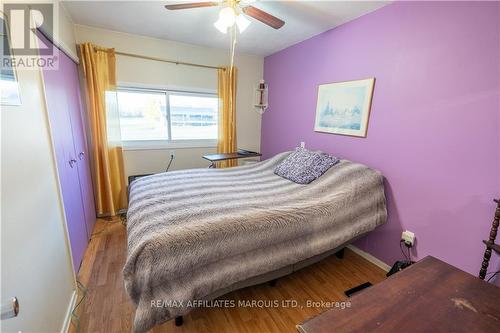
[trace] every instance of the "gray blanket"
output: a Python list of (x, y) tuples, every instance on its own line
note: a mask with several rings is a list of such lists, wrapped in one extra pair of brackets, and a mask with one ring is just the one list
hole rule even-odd
[(268, 160), (256, 164), (226, 169), (195, 169), (163, 173), (138, 179), (131, 186), (127, 228), (128, 240), (128, 256), (123, 272), (127, 291), (137, 306), (134, 325), (135, 332), (145, 332), (157, 324), (190, 311), (188, 301), (201, 299), (233, 284), (298, 262), (327, 251), (373, 229), (386, 221), (386, 208), (382, 174), (363, 165), (344, 160), (334, 166), (318, 179), (307, 185), (300, 185), (273, 174), (273, 168), (290, 153), (283, 153)]

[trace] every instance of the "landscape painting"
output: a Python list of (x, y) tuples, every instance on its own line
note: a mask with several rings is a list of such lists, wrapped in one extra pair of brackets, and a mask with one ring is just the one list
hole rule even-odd
[(314, 131), (362, 137), (366, 137), (369, 116), (375, 79), (371, 78), (369, 79), (332, 83), (319, 85), (318, 90), (318, 94), (315, 125)]

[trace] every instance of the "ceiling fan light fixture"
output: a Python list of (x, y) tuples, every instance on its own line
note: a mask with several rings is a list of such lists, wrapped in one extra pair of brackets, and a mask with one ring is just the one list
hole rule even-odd
[(228, 26), (219, 18), (214, 24), (215, 28), (221, 32), (225, 34), (227, 33)]
[[(248, 26), (249, 22), (246, 17), (247, 16), (251, 17), (275, 29), (280, 29), (286, 22), (270, 14), (265, 11), (250, 5), (247, 5), (257, 0), (219, 0), (215, 1), (210, 1), (194, 2), (174, 4), (165, 5), (166, 10), (177, 10), (197, 8), (224, 6), (219, 12), (219, 20), (214, 24), (217, 29), (224, 33), (227, 33), (227, 29), (234, 26), (236, 24), (241, 34)], [(244, 17), (240, 15), (245, 14)]]
[(243, 33), (247, 28), (250, 24), (250, 22), (249, 20), (245, 18), (243, 14), (239, 14), (236, 18), (236, 24), (238, 28), (240, 33)]
[(224, 7), (219, 13), (219, 21), (220, 21), (228, 27), (230, 27), (234, 25), (236, 20), (236, 14), (233, 8), (231, 7)]

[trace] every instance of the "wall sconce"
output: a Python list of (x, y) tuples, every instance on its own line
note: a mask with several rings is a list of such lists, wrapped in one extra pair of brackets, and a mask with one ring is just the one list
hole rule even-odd
[(266, 110), (268, 107), (268, 85), (264, 80), (260, 80), (260, 82), (256, 88), (255, 90), (254, 99), (254, 108), (255, 106), (257, 112), (262, 115)]

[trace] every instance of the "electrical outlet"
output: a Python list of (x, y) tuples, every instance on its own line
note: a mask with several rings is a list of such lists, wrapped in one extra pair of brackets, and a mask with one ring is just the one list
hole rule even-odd
[(412, 247), (414, 245), (415, 241), (415, 235), (413, 232), (406, 230), (402, 232), (402, 236), (401, 237), (402, 241), (404, 241), (406, 246)]
[(300, 142), (300, 146), (301, 148), (305, 148), (305, 142)]
[(170, 155), (168, 155), (172, 158), (175, 158), (175, 150), (171, 150), (170, 153)]

